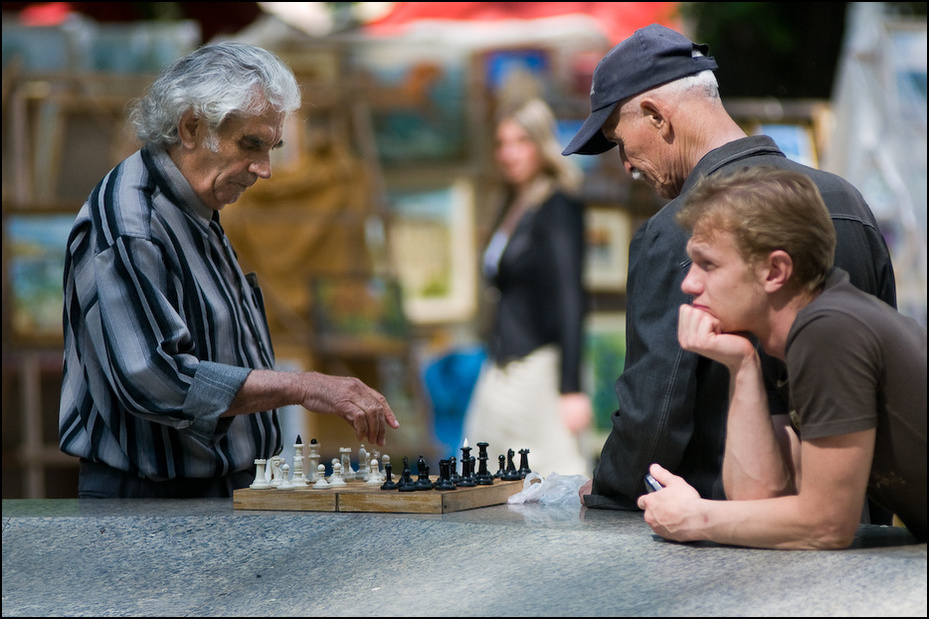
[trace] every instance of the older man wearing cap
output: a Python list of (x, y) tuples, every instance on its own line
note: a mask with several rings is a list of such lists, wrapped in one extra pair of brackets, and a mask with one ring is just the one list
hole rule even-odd
[[(703, 177), (760, 165), (799, 170), (813, 179), (830, 211), (838, 236), (835, 264), (848, 272), (854, 285), (896, 306), (895, 282), (888, 249), (872, 212), (858, 191), (842, 178), (789, 161), (769, 136), (748, 136), (723, 108), (713, 70), (718, 67), (707, 46), (696, 44), (671, 29), (655, 24), (641, 29), (611, 50), (596, 67), (591, 90), (591, 114), (562, 154), (599, 154), (616, 146), (628, 174), (649, 184), (659, 196), (672, 200), (636, 232), (630, 246), (627, 292), (626, 365), (615, 385), (619, 408), (612, 415), (612, 428), (593, 476), (580, 490), (582, 503), (590, 507), (636, 510), (636, 498), (645, 492), (644, 477), (650, 464), (657, 463), (686, 479), (704, 498), (725, 499), (721, 474), (730, 381), (726, 367), (682, 349), (677, 340), (678, 308), (690, 300), (680, 289), (690, 262), (685, 250), (687, 237), (673, 219), (689, 190)], [(782, 366), (769, 359), (771, 414), (787, 414), (787, 405), (776, 389)]]

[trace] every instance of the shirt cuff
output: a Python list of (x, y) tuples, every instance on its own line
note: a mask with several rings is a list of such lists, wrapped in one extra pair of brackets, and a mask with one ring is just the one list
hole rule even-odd
[(187, 429), (192, 435), (207, 444), (211, 444), (216, 439), (215, 434), (221, 415), (229, 409), (234, 399), (252, 369), (205, 361), (201, 361), (189, 390), (183, 407), (184, 413), (191, 418), (191, 426)]

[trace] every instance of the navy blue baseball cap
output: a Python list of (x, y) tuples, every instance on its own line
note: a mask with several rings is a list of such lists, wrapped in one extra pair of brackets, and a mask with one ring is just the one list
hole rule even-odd
[[(695, 44), (680, 33), (658, 24), (652, 24), (634, 32), (631, 36), (613, 48), (598, 64), (593, 75), (590, 95), (591, 111), (589, 116), (562, 154), (601, 154), (616, 145), (607, 139), (600, 129), (618, 102), (674, 80), (706, 70), (714, 70), (718, 68), (714, 58), (707, 56), (710, 46), (703, 44)], [(698, 51), (704, 55), (693, 57), (694, 50)]]

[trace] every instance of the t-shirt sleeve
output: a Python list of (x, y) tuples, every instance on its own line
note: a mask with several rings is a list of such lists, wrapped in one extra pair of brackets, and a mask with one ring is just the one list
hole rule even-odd
[(812, 315), (791, 337), (786, 357), (790, 384), (790, 396), (792, 411), (799, 421), (799, 428), (802, 439), (813, 439), (877, 428), (877, 396), (880, 377), (880, 349), (878, 339), (869, 327), (853, 316), (838, 311)]

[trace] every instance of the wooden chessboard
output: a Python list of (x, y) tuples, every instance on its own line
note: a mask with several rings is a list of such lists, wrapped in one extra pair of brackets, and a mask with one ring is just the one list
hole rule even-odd
[(482, 485), (445, 491), (425, 490), (402, 492), (395, 490), (382, 490), (377, 486), (369, 486), (360, 481), (348, 481), (346, 486), (334, 489), (315, 489), (311, 486), (288, 490), (243, 488), (234, 491), (233, 502), (234, 509), (253, 510), (343, 512), (417, 513), (429, 513), (440, 514), (506, 503), (508, 498), (523, 490), (523, 480), (507, 481), (494, 480), (493, 485)]

